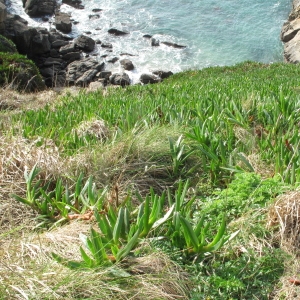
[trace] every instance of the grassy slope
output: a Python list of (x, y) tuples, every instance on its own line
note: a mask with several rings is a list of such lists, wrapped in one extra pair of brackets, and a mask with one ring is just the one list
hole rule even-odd
[[(24, 107), (11, 111), (2, 111), (0, 123), (2, 141), (0, 145), (1, 165), (1, 193), (0, 204), (4, 212), (0, 236), (3, 240), (2, 262), (6, 260), (5, 267), (0, 268), (0, 280), (3, 284), (1, 292), (3, 299), (12, 299), (14, 295), (29, 295), (29, 299), (97, 299), (99, 291), (104, 284), (102, 299), (111, 299), (110, 293), (114, 290), (115, 298), (172, 299), (180, 296), (195, 299), (287, 299), (289, 294), (298, 291), (286, 286), (285, 279), (278, 283), (290, 258), (285, 253), (294, 254), (294, 248), (266, 224), (273, 220), (269, 208), (277, 195), (294, 189), (300, 181), (299, 137), (300, 107), (299, 95), (300, 87), (299, 81), (300, 69), (297, 65), (277, 64), (266, 65), (247, 62), (233, 67), (217, 67), (177, 74), (157, 85), (135, 86), (92, 93), (81, 92), (77, 95), (68, 94), (51, 103), (29, 110)], [(104, 269), (102, 274), (74, 273), (56, 265), (47, 254), (45, 247), (57, 249), (66, 255), (71, 255), (61, 244), (65, 237), (72, 236), (74, 242), (70, 244), (74, 256), (78, 255), (78, 242), (68, 230), (55, 237), (54, 243), (42, 242), (41, 248), (37, 247), (37, 234), (28, 234), (33, 225), (33, 216), (9, 198), (9, 192), (24, 194), (23, 171), (25, 166), (31, 168), (37, 161), (43, 172), (43, 178), (55, 179), (60, 177), (72, 186), (81, 171), (87, 176), (92, 175), (98, 187), (108, 186), (110, 199), (115, 199), (116, 190), (121, 201), (129, 192), (139, 191), (143, 195), (147, 194), (151, 186), (159, 194), (168, 187), (175, 191), (179, 180), (191, 180), (190, 194), (196, 195), (195, 215), (200, 211), (205, 211), (207, 218), (217, 225), (220, 211), (226, 211), (229, 233), (238, 228), (242, 229), (238, 238), (215, 254), (206, 256), (201, 263), (194, 264), (190, 261), (184, 261), (181, 253), (172, 248), (167, 242), (151, 245), (147, 252), (163, 251), (161, 264), (169, 266), (158, 274), (151, 273), (144, 277), (133, 276), (129, 279), (108, 280)], [(156, 296), (148, 292), (156, 285), (153, 278), (160, 276), (170, 285), (168, 272), (184, 275), (183, 269), (189, 273), (189, 281), (193, 288), (190, 294), (186, 292), (185, 280), (179, 285), (168, 291), (167, 286), (158, 287)], [(176, 142), (182, 134), (183, 139), (172, 155), (170, 140)], [(30, 286), (37, 290), (44, 285), (43, 292), (35, 295)], [(134, 285), (142, 286), (140, 296)], [(191, 150), (193, 154), (186, 159), (184, 154)], [(24, 282), (18, 283), (18, 276), (23, 276)], [(16, 250), (21, 244), (23, 248), (21, 254)], [(35, 274), (35, 280), (30, 280), (31, 272)], [(170, 257), (179, 265), (173, 266)], [(94, 283), (98, 275), (100, 283)]]

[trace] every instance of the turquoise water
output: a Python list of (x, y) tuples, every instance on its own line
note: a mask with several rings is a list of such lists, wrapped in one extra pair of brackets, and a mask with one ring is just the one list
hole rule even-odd
[[(103, 1), (95, 0), (83, 1), (86, 10), (76, 10), (64, 4), (60, 10), (72, 13), (72, 17), (81, 23), (73, 27), (73, 36), (86, 31), (91, 31), (91, 37), (102, 41), (111, 42), (113, 46), (113, 53), (108, 53), (100, 47), (98, 51), (99, 57), (104, 54), (111, 56), (117, 56), (123, 52), (134, 54), (131, 59), (137, 67), (132, 76), (136, 73), (159, 68), (176, 72), (187, 69), (192, 69), (215, 65), (231, 65), (246, 60), (251, 60), (269, 63), (282, 60), (283, 47), (279, 37), (282, 25), (287, 18), (292, 6), (292, 0), (182, 0), (151, 0), (146, 1), (136, 0), (109, 0)], [(169, 41), (188, 46), (184, 49), (175, 49), (162, 45), (158, 47), (151, 47), (149, 41), (142, 36), (149, 33), (161, 41)], [(131, 32), (128, 36), (119, 38), (110, 36), (107, 31), (111, 26)], [(90, 21), (89, 16), (94, 8), (101, 8), (100, 19)], [(12, 9), (21, 14), (20, 0), (12, 0)], [(33, 24), (41, 20), (29, 20)], [(43, 26), (50, 27), (49, 23), (42, 23)], [(118, 64), (113, 67), (118, 69)]]

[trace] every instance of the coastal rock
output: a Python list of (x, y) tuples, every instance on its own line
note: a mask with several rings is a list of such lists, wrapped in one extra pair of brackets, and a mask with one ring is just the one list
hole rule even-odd
[(101, 47), (103, 48), (107, 48), (112, 49), (113, 47), (114, 46), (110, 43), (103, 43), (99, 42), (101, 43)]
[(109, 82), (114, 85), (119, 85), (123, 87), (127, 85), (130, 85), (130, 80), (129, 76), (125, 73), (113, 73), (109, 78)]
[(75, 85), (78, 86), (84, 87), (88, 86), (90, 82), (92, 82), (98, 72), (98, 70), (96, 69), (92, 69), (87, 71), (80, 77), (76, 80)]
[(63, 46), (65, 46), (69, 44), (69, 42), (64, 40), (55, 40), (55, 41), (51, 43), (51, 47), (54, 48), (59, 48)]
[(44, 65), (44, 66), (48, 66), (49, 68), (49, 66), (53, 67), (55, 65), (61, 66), (64, 61), (64, 60), (60, 58), (55, 58), (49, 57), (45, 60)]
[(158, 76), (162, 79), (165, 79), (173, 75), (173, 72), (169, 71), (156, 70), (158, 71), (153, 71), (153, 75), (154, 74)]
[(296, 19), (290, 22), (285, 23), (282, 29), (281, 34), (281, 40), (284, 42), (288, 42), (295, 37), (295, 36), (300, 29), (300, 19)]
[(61, 12), (57, 12), (55, 16), (55, 23), (56, 29), (61, 31), (64, 33), (70, 33), (72, 30), (72, 23), (70, 17), (70, 15), (66, 13)]
[(112, 72), (110, 71), (102, 71), (98, 73), (97, 76), (98, 78), (105, 79), (109, 79), (109, 78), (112, 74)]
[(134, 66), (131, 60), (127, 59), (124, 59), (120, 60), (120, 63), (123, 68), (128, 71), (130, 71), (134, 69)]
[(300, 14), (300, 0), (293, 0), (293, 5), (292, 10), (289, 16), (289, 21), (295, 20), (295, 19), (299, 18)]
[(114, 63), (118, 61), (120, 59), (117, 57), (114, 57), (107, 59), (107, 62), (110, 63)]
[(140, 77), (140, 82), (144, 84), (152, 84), (157, 83), (161, 81), (157, 76), (150, 74), (142, 74)]
[(181, 48), (179, 49), (186, 48), (186, 46), (177, 44), (176, 43), (166, 42), (162, 42), (160, 43), (170, 47), (177, 48)]
[(108, 33), (118, 36), (121, 36), (129, 34), (128, 32), (119, 30), (114, 28), (112, 28), (108, 30)]
[(59, 52), (59, 53), (63, 55), (68, 53), (76, 51), (75, 50), (75, 45), (74, 43), (70, 43), (64, 46), (60, 47)]
[(100, 18), (100, 15), (99, 14), (95, 14), (93, 15), (89, 15), (89, 20), (95, 20)]
[(88, 52), (93, 51), (95, 47), (95, 41), (91, 38), (84, 35), (81, 35), (74, 41), (75, 45), (80, 49)]
[(74, 61), (78, 60), (82, 57), (81, 56), (80, 52), (70, 52), (68, 53), (67, 53), (63, 55), (63, 59), (68, 63), (70, 63)]
[(160, 45), (160, 41), (159, 40), (154, 38), (150, 38), (151, 47), (152, 46), (159, 46)]
[(29, 16), (34, 17), (39, 17), (45, 15), (52, 15), (54, 12), (56, 5), (56, 1), (54, 0), (27, 0), (25, 3), (25, 11)]
[(83, 59), (79, 61), (75, 61), (69, 64), (67, 68), (67, 75), (66, 79), (68, 83), (68, 84), (72, 85), (76, 84), (77, 85), (86, 85), (91, 82), (98, 72), (102, 70), (104, 67), (104, 62), (100, 63), (96, 60), (90, 57)]
[(295, 37), (284, 45), (284, 56), (287, 62), (293, 63), (295, 64), (300, 62), (300, 32), (298, 32)]
[(81, 0), (62, 0), (62, 3), (66, 4), (72, 7), (79, 9), (84, 9), (84, 5), (83, 7), (82, 2)]
[(33, 56), (49, 52), (51, 48), (51, 45), (49, 39), (49, 34), (47, 30), (43, 28), (36, 28), (36, 33), (33, 37), (31, 42), (31, 51)]
[(289, 21), (285, 23), (284, 24), (282, 28), (281, 35), (281, 39), (284, 43), (284, 57), (287, 62), (294, 63), (299, 63), (300, 61), (300, 0), (294, 0), (292, 10), (289, 17)]

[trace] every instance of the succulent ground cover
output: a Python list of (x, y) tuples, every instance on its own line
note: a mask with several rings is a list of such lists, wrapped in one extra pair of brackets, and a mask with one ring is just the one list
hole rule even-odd
[(101, 90), (94, 92), (67, 90), (61, 93), (50, 92), (41, 94), (13, 94), (5, 88), (0, 92), (0, 298), (11, 299), (293, 299), (299, 295), (298, 254), (300, 161), (299, 157), (300, 91), (298, 66), (280, 63), (266, 65), (252, 62), (247, 62), (230, 67), (215, 67), (176, 74), (160, 84)]

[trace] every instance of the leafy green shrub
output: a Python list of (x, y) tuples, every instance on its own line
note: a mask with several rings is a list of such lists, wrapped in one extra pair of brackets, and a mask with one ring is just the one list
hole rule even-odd
[(234, 300), (245, 299), (250, 300), (255, 299), (268, 300), (275, 286), (284, 271), (284, 260), (286, 255), (282, 250), (269, 248), (265, 247), (262, 252), (262, 256), (254, 251), (249, 250), (237, 257), (217, 257), (213, 260), (204, 264), (189, 266), (190, 271), (196, 276), (194, 278), (196, 286), (192, 294), (191, 300), (209, 299), (224, 300)]
[(16, 53), (8, 53), (0, 52), (0, 85), (9, 85), (13, 88), (19, 91), (31, 92), (35, 91), (44, 90), (45, 86), (44, 82), (35, 64), (24, 56)]
[(225, 212), (229, 220), (239, 217), (251, 209), (265, 207), (266, 203), (285, 190), (285, 186), (278, 177), (262, 179), (259, 174), (242, 172), (235, 175), (235, 179), (229, 184), (227, 188), (221, 191), (216, 191), (213, 196), (205, 199), (201, 206), (201, 214), (203, 213), (208, 216), (214, 221), (219, 216), (220, 212)]
[(18, 53), (17, 52), (17, 50), (15, 44), (11, 41), (4, 37), (5, 36), (0, 35), (0, 52)]

